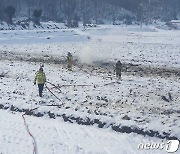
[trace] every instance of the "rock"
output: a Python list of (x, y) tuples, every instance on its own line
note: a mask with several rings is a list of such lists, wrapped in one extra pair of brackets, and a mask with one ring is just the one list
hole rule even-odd
[(71, 107), (65, 107), (65, 109), (69, 109)]
[(44, 55), (44, 57), (49, 57), (49, 55)]
[(162, 96), (162, 99), (167, 102), (169, 102), (169, 100), (164, 96)]
[(173, 101), (171, 93), (169, 91), (168, 96), (169, 96), (169, 100)]
[(123, 117), (121, 118), (124, 120), (130, 120), (130, 117), (126, 115)]
[(5, 75), (1, 74), (0, 73), (0, 77), (5, 77)]

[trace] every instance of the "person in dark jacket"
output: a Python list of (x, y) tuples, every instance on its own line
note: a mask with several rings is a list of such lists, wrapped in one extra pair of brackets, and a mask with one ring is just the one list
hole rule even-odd
[(122, 63), (119, 61), (118, 60), (115, 66), (116, 77), (119, 79), (121, 79), (121, 75), (122, 67)]
[(42, 97), (42, 93), (44, 86), (44, 85), (46, 81), (46, 76), (44, 72), (43, 73), (43, 69), (44, 68), (40, 67), (39, 71), (37, 71), (34, 81), (34, 85), (36, 85), (36, 83), (37, 83), (39, 91), (39, 96)]

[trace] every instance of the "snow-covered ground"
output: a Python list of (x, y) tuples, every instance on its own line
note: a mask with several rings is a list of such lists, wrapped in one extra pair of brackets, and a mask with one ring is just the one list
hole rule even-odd
[[(38, 108), (33, 112), (44, 114), (44, 118), (27, 117), (30, 129), (37, 140), (38, 150), (39, 153), (63, 153), (79, 153), (119, 153), (116, 151), (122, 151), (122, 153), (139, 153), (137, 149), (138, 142), (142, 141), (147, 142), (155, 141), (160, 142), (159, 138), (151, 138), (133, 134), (128, 135), (112, 132), (111, 126), (125, 126), (145, 131), (150, 131), (158, 132), (161, 137), (166, 136), (180, 138), (180, 85), (178, 72), (180, 72), (180, 31), (166, 31), (151, 27), (140, 28), (136, 26), (100, 26), (96, 28), (79, 29), (33, 30), (0, 31), (0, 76), (0, 107), (6, 109), (14, 107), (21, 109), (27, 109)], [(143, 74), (138, 74), (138, 72), (129, 72), (125, 69), (122, 74), (122, 81), (117, 81), (112, 67), (95, 66), (93, 62), (114, 62), (119, 59), (125, 64), (138, 66), (143, 69), (159, 69), (161, 73)], [(38, 98), (37, 87), (33, 85), (34, 76), (39, 67), (40, 62), (45, 64), (44, 68), (48, 81), (60, 87), (61, 92), (54, 89), (48, 82), (47, 86), (58, 96), (60, 100), (56, 99), (45, 87), (43, 99)], [(47, 117), (49, 111), (55, 115), (65, 115), (71, 117), (78, 117), (82, 119), (98, 120), (106, 124), (102, 127), (107, 129), (98, 129), (96, 125), (92, 126), (78, 126), (75, 124), (64, 124), (59, 116), (55, 121)], [(4, 119), (3, 115), (10, 117), (5, 126), (0, 126), (0, 130), (6, 129), (10, 131), (10, 140), (16, 139), (17, 133), (13, 135), (12, 131), (17, 130), (18, 126), (9, 130), (11, 121), (18, 120), (20, 124), (24, 122), (18, 112), (15, 116), (0, 110), (0, 117)], [(72, 72), (67, 71), (66, 66), (64, 62), (67, 52), (71, 52), (78, 61), (74, 67)], [(25, 153), (20, 150), (27, 150), (30, 154), (32, 147), (23, 148), (17, 147), (17, 153)], [(45, 136), (41, 138), (41, 131), (55, 139), (47, 140)], [(175, 71), (166, 76), (162, 75), (163, 70)], [(18, 144), (23, 142), (18, 140), (16, 143), (11, 143), (12, 150)], [(53, 106), (44, 106), (51, 104), (63, 104), (61, 107)], [(0, 146), (8, 146), (8, 142), (0, 143)], [(48, 152), (44, 152), (42, 148), (46, 144)], [(4, 148), (1, 153), (12, 153)], [(63, 137), (58, 137), (58, 131), (63, 134)], [(29, 143), (31, 141), (22, 135), (23, 138)], [(3, 137), (6, 138), (6, 132), (2, 131)], [(109, 136), (114, 136), (120, 138), (116, 140)], [(149, 150), (143, 152), (151, 153), (154, 150)], [(81, 62), (87, 63), (83, 67)], [(80, 130), (81, 134), (73, 130)], [(87, 139), (88, 141), (81, 140), (83, 138)], [(131, 147), (127, 149), (129, 143)], [(160, 153), (166, 151), (156, 151)], [(92, 143), (92, 147), (88, 144)]]
[[(56, 92), (56, 95), (60, 98), (60, 102), (45, 88), (44, 99), (45, 104), (57, 103), (64, 103), (63, 107), (58, 108), (41, 107), (36, 111), (45, 112), (50, 110), (57, 114), (65, 113), (69, 115), (74, 115), (76, 116), (97, 118), (109, 123), (124, 124), (130, 126), (136, 125), (141, 128), (150, 129), (158, 131), (164, 131), (180, 138), (179, 129), (180, 125), (179, 116), (179, 94), (180, 84), (177, 79), (172, 77), (166, 78), (158, 77), (154, 78), (153, 76), (149, 77), (140, 77), (123, 75), (123, 80), (118, 84), (114, 75), (112, 75), (110, 79), (105, 73), (96, 74), (96, 72), (89, 74), (85, 72), (77, 67), (75, 67), (73, 72), (68, 72), (66, 68), (63, 66), (51, 64), (45, 64), (45, 70), (48, 80), (52, 83), (58, 85), (66, 85), (61, 88), (61, 93)], [(25, 108), (25, 109), (37, 107), (36, 103), (39, 101), (37, 93), (37, 87), (33, 85), (33, 81), (36, 71), (39, 67), (39, 63), (28, 62), (12, 62), (5, 60), (0, 62), (2, 72), (4, 72), (5, 76), (1, 81), (1, 104), (7, 106), (13, 105), (22, 109)], [(168, 92), (170, 92), (173, 98), (173, 100), (169, 102), (164, 101), (161, 97), (164, 96), (168, 98)], [(126, 115), (127, 115), (132, 119), (129, 121), (121, 119)], [(96, 115), (96, 112), (97, 112), (103, 116)], [(75, 86), (77, 85), (86, 85), (84, 86)], [(69, 85), (75, 85), (73, 86), (67, 86)]]
[[(146, 154), (147, 153), (154, 153), (153, 150), (146, 150), (138, 149), (138, 145), (141, 143), (165, 143), (168, 141), (154, 138), (146, 138), (132, 134), (123, 134), (110, 131), (112, 130), (97, 129), (96, 127), (86, 126), (82, 126), (77, 124), (73, 124), (65, 123), (60, 120), (50, 120), (46, 118), (38, 118), (29, 116), (25, 116), (26, 121), (28, 125), (30, 131), (33, 135), (35, 139), (36, 143), (36, 149), (38, 154), (93, 154), (115, 154), (120, 153), (125, 154), (129, 153), (133, 154), (140, 153)], [(32, 140), (27, 131), (21, 114), (18, 113), (14, 114), (0, 110), (0, 153), (5, 154), (29, 154), (33, 152), (33, 147)], [(157, 150), (156, 153), (165, 153), (165, 149), (161, 150)]]
[(25, 19), (18, 20), (18, 18), (16, 22), (15, 20), (13, 25), (11, 25), (5, 22), (1, 22), (0, 20), (0, 30), (5, 30), (3, 31), (10, 30), (31, 30), (35, 29), (38, 30), (47, 29), (45, 30), (50, 29), (64, 29), (68, 28), (63, 24), (65, 23), (55, 23), (51, 21), (47, 22), (42, 22), (40, 26), (34, 25), (34, 23), (32, 22), (30, 22)]
[(48, 30), (14, 31), (0, 31), (0, 47), (1, 51), (13, 52), (18, 53), (25, 53), (31, 55), (31, 56), (39, 54), (41, 55), (58, 56), (65, 56), (68, 51), (72, 52), (76, 56), (82, 55), (84, 52), (88, 52), (91, 59), (96, 60), (112, 61), (120, 59), (124, 62), (128, 62), (141, 64), (145, 64), (149, 65), (154, 66), (160, 65), (166, 67), (179, 67), (180, 63), (179, 59), (180, 47), (180, 43), (179, 39), (180, 35), (180, 31), (176, 30), (166, 31), (157, 29), (153, 27), (145, 27), (141, 29), (136, 26), (123, 27), (113, 26), (102, 26), (95, 28), (89, 28), (85, 30), (81, 29)]

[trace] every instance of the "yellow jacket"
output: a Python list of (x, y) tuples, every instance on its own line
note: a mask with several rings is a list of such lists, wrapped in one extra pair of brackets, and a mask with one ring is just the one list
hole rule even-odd
[(36, 74), (34, 81), (34, 83), (40, 84), (44, 84), (46, 81), (46, 77), (44, 72), (42, 71), (38, 71)]

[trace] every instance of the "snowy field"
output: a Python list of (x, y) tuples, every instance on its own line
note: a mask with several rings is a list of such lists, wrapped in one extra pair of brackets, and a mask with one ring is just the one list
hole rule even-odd
[(139, 64), (155, 66), (161, 66), (170, 68), (175, 67), (179, 67), (180, 63), (179, 59), (180, 47), (180, 40), (179, 42), (180, 33), (178, 30), (174, 31), (172, 30), (170, 31), (160, 30), (153, 27), (145, 27), (141, 30), (139, 27), (131, 26), (127, 27), (109, 26), (103, 26), (95, 28), (89, 28), (85, 30), (81, 29), (48, 30), (34, 30), (28, 31), (24, 30), (14, 31), (0, 31), (0, 47), (1, 51), (19, 54), (23, 53), (24, 54), (32, 56), (44, 55), (55, 56), (65, 56), (68, 51), (79, 57), (85, 52), (88, 52), (88, 58), (94, 61), (98, 60), (105, 61), (112, 61), (120, 59), (124, 62), (128, 63), (129, 62)]
[[(0, 148), (0, 153), (4, 154), (19, 153), (32, 153), (32, 147), (31, 138), (28, 136), (23, 124), (22, 113), (14, 112), (14, 114), (8, 112), (13, 107), (19, 110), (28, 110), (36, 108), (33, 114), (43, 114), (41, 118), (26, 116), (29, 127), (37, 143), (38, 154), (63, 153), (108, 153), (112, 154), (119, 153), (154, 153), (154, 150), (138, 150), (138, 143), (161, 142), (167, 143), (168, 138), (175, 138), (180, 139), (180, 73), (180, 31), (166, 31), (151, 27), (140, 28), (136, 26), (100, 26), (95, 28), (91, 28), (44, 30), (28, 30), (0, 31), (0, 104), (0, 108), (9, 110), (7, 112), (0, 110)], [(61, 90), (54, 89), (51, 84), (46, 84), (56, 95), (60, 100), (55, 97), (45, 87), (43, 98), (39, 98), (37, 92), (37, 87), (33, 85), (34, 76), (40, 65), (40, 63), (44, 63), (44, 68), (48, 81), (58, 86)], [(120, 59), (124, 66), (129, 66), (122, 73), (122, 80), (118, 82), (114, 74), (112, 64)], [(142, 130), (142, 132), (155, 132), (152, 138), (150, 133), (147, 133), (145, 137), (136, 131), (130, 134), (115, 132), (112, 126), (117, 126), (121, 128), (125, 126), (134, 130)], [(92, 126), (81, 126), (77, 125), (73, 118), (78, 118), (93, 121), (99, 121), (103, 123), (103, 129), (98, 128), (97, 123), (87, 124)], [(68, 51), (73, 54), (76, 61), (72, 72), (67, 71), (65, 60)], [(71, 118), (73, 124), (65, 123), (61, 120), (63, 114)], [(48, 118), (51, 112), (56, 118), (55, 120)], [(135, 68), (138, 67), (143, 72), (135, 71), (131, 67)], [(166, 153), (164, 149), (155, 151), (158, 153)], [(62, 106), (46, 106), (53, 104)], [(165, 70), (168, 74), (162, 75)], [(147, 74), (146, 70), (152, 70)], [(19, 137), (20, 130), (22, 131)]]
[[(64, 123), (63, 121), (59, 120), (50, 120), (46, 118), (38, 118), (27, 116), (26, 115), (26, 119), (32, 134), (35, 136), (36, 142), (37, 147), (36, 152), (40, 154), (96, 154), (115, 154), (120, 153), (124, 154), (129, 153), (133, 154), (140, 153), (144, 154), (149, 153), (153, 153), (153, 151), (141, 150), (138, 149), (138, 145), (141, 143), (166, 143), (166, 140), (161, 140), (154, 138), (146, 138), (132, 134), (126, 135), (119, 133), (113, 132), (110, 130), (97, 129), (96, 127), (83, 126), (75, 124)], [(18, 113), (14, 114), (2, 111), (0, 113), (0, 153), (5, 154), (32, 154), (33, 148), (31, 138), (26, 131), (22, 117), (22, 114)], [(165, 149), (156, 151), (161, 154), (165, 153)]]

